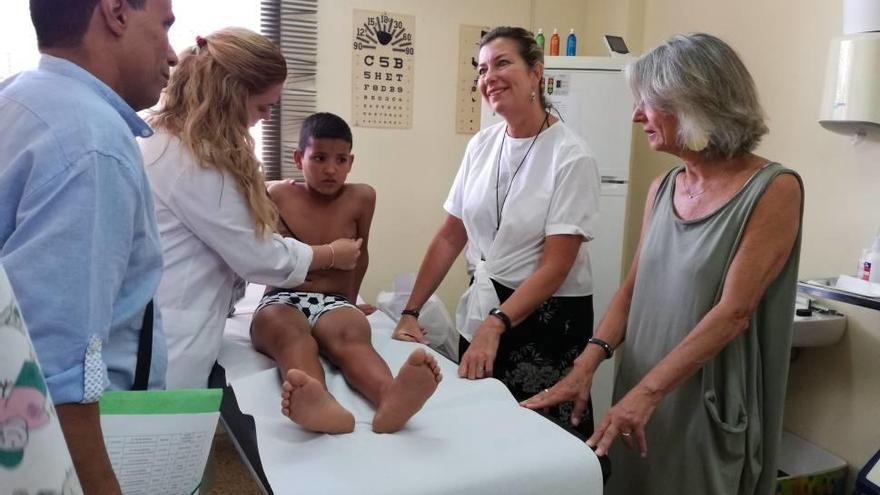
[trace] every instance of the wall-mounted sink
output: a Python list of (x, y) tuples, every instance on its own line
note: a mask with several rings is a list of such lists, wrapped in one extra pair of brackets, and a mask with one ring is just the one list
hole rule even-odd
[(792, 347), (812, 347), (832, 345), (840, 341), (846, 328), (846, 316), (834, 310), (814, 305), (809, 298), (799, 296), (795, 308)]

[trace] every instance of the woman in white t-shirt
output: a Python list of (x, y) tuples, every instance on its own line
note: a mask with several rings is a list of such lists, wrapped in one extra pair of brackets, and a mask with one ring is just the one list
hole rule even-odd
[[(505, 121), (483, 130), (471, 139), (444, 207), (448, 214), (425, 254), (411, 296), (394, 333), (396, 339), (425, 342), (424, 335), (418, 324), (418, 310), (436, 289), (464, 247), (473, 282), (460, 301), (456, 319), (461, 338), (459, 375), (473, 380), (492, 376), (504, 382), (519, 401), (551, 386), (569, 370), (591, 336), (593, 316), (591, 271), (587, 242), (593, 237), (593, 224), (598, 211), (599, 178), (596, 164), (585, 142), (551, 114), (542, 94), (543, 52), (528, 30), (501, 26), (487, 33), (480, 42), (479, 65), (479, 88), (484, 99)], [(584, 411), (576, 434), (585, 439), (592, 430), (591, 411)], [(567, 426), (571, 404), (551, 409), (548, 416)]]
[(199, 388), (207, 386), (208, 376), (220, 350), (225, 319), (229, 310), (236, 275), (253, 282), (282, 287), (295, 287), (303, 282), (308, 271), (325, 268), (352, 269), (359, 254), (360, 241), (341, 239), (323, 246), (310, 246), (274, 233), (277, 212), (269, 198), (248, 128), (270, 115), (270, 108), (278, 102), (288, 69), (281, 51), (266, 37), (242, 28), (227, 28), (196, 40), (196, 45), (181, 54), (178, 66), (174, 69), (158, 110), (147, 119), (157, 132), (140, 143), (152, 189), (163, 249), (164, 273), (155, 299), (161, 311), (168, 350), (167, 388)]

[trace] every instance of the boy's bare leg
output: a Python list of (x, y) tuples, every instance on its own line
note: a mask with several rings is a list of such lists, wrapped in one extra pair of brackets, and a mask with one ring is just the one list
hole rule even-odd
[(308, 322), (304, 315), (296, 309), (282, 304), (275, 304), (263, 308), (254, 317), (251, 332), (254, 348), (275, 360), (282, 378), (282, 412), (295, 423), (307, 430), (326, 433), (348, 433), (354, 430), (354, 416), (341, 406), (326, 389), (323, 369), (318, 358), (318, 346), (311, 334)]
[(433, 393), (442, 377), (437, 361), (422, 349), (415, 350), (401, 368), (396, 378), (392, 377), (390, 370), (384, 360), (376, 352), (371, 343), (369, 323), (361, 311), (354, 308), (344, 307), (329, 312), (319, 318), (314, 328), (313, 333), (324, 355), (339, 367), (349, 384), (361, 393), (378, 408), (373, 421), (373, 431), (380, 433), (397, 432), (424, 404)]

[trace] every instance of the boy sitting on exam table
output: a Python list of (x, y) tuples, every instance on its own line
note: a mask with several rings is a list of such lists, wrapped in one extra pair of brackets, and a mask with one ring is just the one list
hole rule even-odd
[(348, 433), (354, 430), (354, 417), (327, 391), (319, 353), (339, 368), (350, 386), (365, 396), (377, 408), (372, 427), (377, 434), (399, 431), (434, 392), (442, 377), (436, 360), (421, 348), (412, 353), (395, 377), (371, 344), (371, 329), (364, 313), (354, 305), (368, 264), (368, 236), (375, 205), (375, 190), (368, 185), (344, 183), (353, 163), (351, 130), (343, 119), (331, 113), (318, 113), (306, 118), (301, 128), (298, 148), (294, 153), (295, 164), (303, 173), (306, 182), (283, 181), (270, 185), (269, 193), (279, 212), (279, 233), (312, 244), (322, 244), (341, 237), (362, 239), (361, 254), (356, 268), (350, 271), (334, 270), (332, 258), (326, 269), (312, 272), (303, 284), (292, 289), (268, 288), (256, 310), (251, 329), (254, 348), (275, 360), (283, 378), (282, 412), (301, 427), (315, 432)]

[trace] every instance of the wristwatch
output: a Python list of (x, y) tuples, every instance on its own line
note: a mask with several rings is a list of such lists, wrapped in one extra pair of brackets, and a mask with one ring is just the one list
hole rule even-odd
[(506, 315), (500, 308), (496, 307), (490, 310), (488, 314), (495, 317), (499, 319), (503, 322), (505, 330), (506, 332), (512, 328), (512, 322), (508, 315)]
[(613, 356), (614, 350), (611, 345), (604, 341), (594, 337), (588, 338), (588, 344), (594, 344), (604, 349), (605, 355), (605, 359), (609, 359)]

